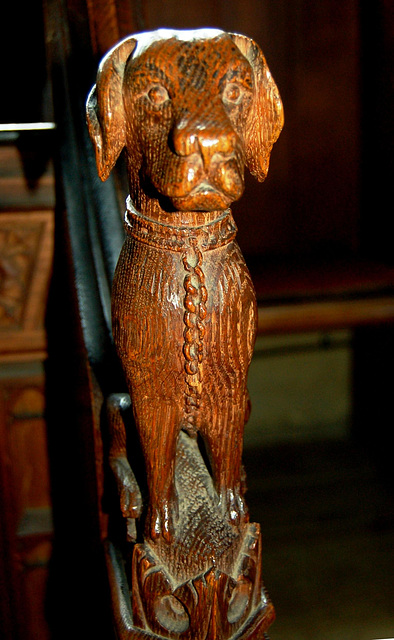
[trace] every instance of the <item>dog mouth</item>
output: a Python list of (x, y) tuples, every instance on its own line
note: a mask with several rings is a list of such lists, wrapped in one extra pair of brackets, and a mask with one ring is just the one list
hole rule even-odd
[(235, 198), (214, 186), (205, 180), (203, 180), (188, 193), (184, 195), (174, 196), (170, 198), (175, 208), (182, 211), (190, 210), (191, 211), (203, 211), (226, 210)]
[(188, 196), (191, 197), (198, 196), (196, 197), (205, 196), (210, 196), (219, 195), (221, 191), (205, 180), (203, 180), (189, 192)]
[(231, 203), (240, 198), (244, 189), (243, 173), (234, 157), (221, 162), (213, 163), (206, 172), (200, 163), (183, 163), (178, 166), (178, 174), (173, 182), (168, 181), (164, 188), (160, 188), (160, 184), (155, 184), (157, 191), (171, 202), (175, 209), (182, 210), (209, 211), (227, 209)]

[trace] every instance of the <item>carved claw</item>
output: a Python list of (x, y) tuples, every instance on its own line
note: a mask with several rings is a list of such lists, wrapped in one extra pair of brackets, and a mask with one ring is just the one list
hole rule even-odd
[(221, 508), (223, 513), (227, 514), (230, 522), (233, 526), (238, 526), (249, 521), (249, 516), (247, 507), (241, 491), (239, 487), (233, 489), (229, 488), (223, 489), (218, 493), (219, 497), (219, 508)]
[(161, 508), (150, 507), (148, 515), (147, 523), (149, 527), (149, 535), (152, 540), (156, 540), (160, 537), (163, 537), (166, 542), (171, 543), (174, 538), (174, 526), (173, 521), (174, 517), (173, 513), (174, 509), (172, 501), (162, 500)]

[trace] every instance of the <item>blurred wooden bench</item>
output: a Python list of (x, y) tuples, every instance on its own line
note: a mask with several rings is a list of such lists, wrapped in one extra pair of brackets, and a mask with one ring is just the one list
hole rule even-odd
[(390, 325), (394, 320), (394, 266), (369, 260), (359, 260), (339, 261), (334, 259), (329, 262), (287, 262), (272, 264), (259, 263), (250, 265), (257, 293), (259, 305), (258, 330), (260, 334), (273, 334), (311, 331), (324, 332), (346, 328), (352, 329), (365, 326)]

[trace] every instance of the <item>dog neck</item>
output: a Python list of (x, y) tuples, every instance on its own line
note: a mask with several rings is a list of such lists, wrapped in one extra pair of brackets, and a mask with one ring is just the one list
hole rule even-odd
[(169, 211), (165, 210), (160, 204), (158, 199), (147, 196), (144, 192), (139, 190), (138, 194), (131, 192), (127, 199), (126, 203), (127, 207), (139, 213), (146, 218), (165, 224), (172, 226), (196, 227), (205, 225), (215, 221), (222, 217), (224, 212), (223, 210), (202, 211), (180, 211), (182, 210)]
[[(125, 226), (126, 234), (143, 243), (159, 248), (177, 252), (186, 250), (189, 246), (199, 246), (200, 251), (208, 251), (225, 245), (235, 239), (237, 228), (230, 209), (219, 212), (215, 219), (209, 222), (205, 219), (196, 220), (192, 225), (190, 217), (186, 224), (177, 219), (176, 223), (150, 217), (137, 211), (129, 197), (126, 201)], [(194, 212), (200, 214), (204, 212)]]

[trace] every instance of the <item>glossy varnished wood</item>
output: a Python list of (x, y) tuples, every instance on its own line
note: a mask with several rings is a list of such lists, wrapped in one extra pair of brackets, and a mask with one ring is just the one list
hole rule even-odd
[[(110, 464), (117, 480), (123, 516), (128, 520), (128, 540), (137, 539), (128, 576), (132, 589), (129, 623), (120, 614), (118, 631), (123, 639), (145, 631), (163, 637), (212, 638), (249, 637), (265, 631), (273, 617), (273, 609), (262, 587), (260, 565), (261, 543), (258, 525), (250, 524), (244, 496), (245, 480), (242, 465), (243, 430), (250, 411), (246, 380), (254, 344), (257, 322), (256, 298), (250, 275), (235, 238), (237, 230), (229, 206), (243, 194), (245, 164), (260, 181), (266, 177), (271, 149), (280, 132), (284, 119), (279, 95), (260, 48), (248, 37), (211, 30), (184, 32), (162, 31), (127, 37), (104, 57), (87, 103), (87, 118), (101, 180), (106, 180), (124, 148), (130, 192), (126, 205), (125, 224), (126, 237), (115, 273), (112, 291), (112, 325), (114, 340), (128, 386), (145, 465), (149, 501), (144, 505), (127, 450), (129, 426), (123, 409), (130, 401), (126, 395), (109, 397)], [(138, 517), (145, 523), (143, 541), (132, 521)], [(110, 573), (118, 574), (115, 556), (108, 553)], [(116, 585), (113, 589), (115, 609), (123, 609)]]

